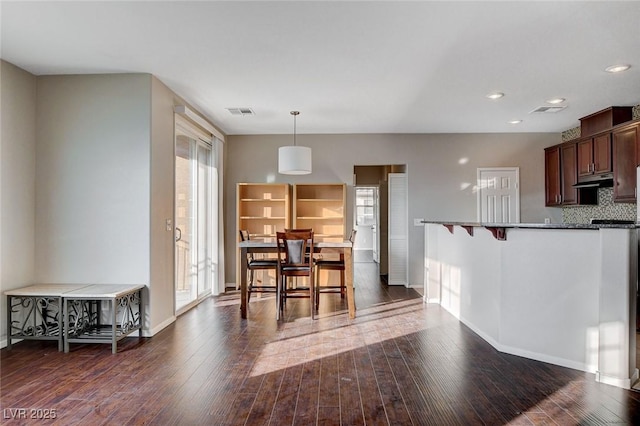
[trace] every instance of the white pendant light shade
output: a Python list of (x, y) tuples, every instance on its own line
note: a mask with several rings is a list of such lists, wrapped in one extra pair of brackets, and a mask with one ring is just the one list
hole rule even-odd
[(280, 146), (278, 153), (278, 171), (280, 174), (295, 175), (299, 175), (310, 174), (312, 171), (312, 159), (311, 148), (296, 145), (296, 117), (301, 113), (292, 110), (290, 114), (294, 117), (293, 146)]
[(300, 146), (281, 146), (278, 151), (278, 171), (280, 174), (299, 175), (310, 174), (312, 171), (312, 157), (311, 148)]

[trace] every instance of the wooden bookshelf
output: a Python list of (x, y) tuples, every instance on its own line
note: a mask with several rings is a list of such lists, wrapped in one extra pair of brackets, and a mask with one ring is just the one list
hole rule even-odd
[[(290, 204), (291, 194), (291, 188), (289, 184), (250, 183), (237, 183), (237, 217), (236, 240), (240, 241), (239, 230), (245, 229), (249, 232), (251, 240), (264, 241), (275, 241), (277, 231), (282, 231), (291, 226), (291, 208)], [(236, 263), (236, 283), (239, 287), (240, 279), (240, 269), (241, 263), (240, 252), (238, 248)], [(271, 279), (275, 281), (275, 277), (262, 276), (262, 280)]]
[(345, 217), (346, 195), (346, 184), (295, 184), (293, 190), (293, 228), (312, 228), (314, 232), (314, 240), (319, 241), (343, 241), (345, 237), (346, 226)]

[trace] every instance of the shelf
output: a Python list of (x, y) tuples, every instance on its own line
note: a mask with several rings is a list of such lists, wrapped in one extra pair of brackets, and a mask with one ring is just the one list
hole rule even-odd
[(283, 199), (263, 198), (244, 198), (239, 200), (242, 202), (270, 202), (281, 203), (286, 201), (287, 200)]
[(322, 203), (329, 202), (337, 202), (341, 203), (344, 201), (341, 199), (297, 199), (298, 202), (318, 202)]
[(345, 231), (345, 221), (346, 185), (342, 183), (336, 184), (304, 184), (294, 185), (293, 201), (293, 221), (294, 227), (303, 228), (314, 228), (314, 237), (317, 241), (338, 240), (344, 239)]
[[(291, 196), (291, 185), (284, 183), (237, 183), (236, 224), (236, 235), (239, 241), (239, 230), (246, 230), (252, 240), (274, 241), (277, 232), (291, 227), (291, 206), (290, 202)], [(239, 287), (240, 279), (240, 265), (246, 259), (241, 259), (240, 250), (237, 250), (236, 259), (236, 283)]]
[(345, 218), (342, 216), (326, 216), (314, 217), (300, 216), (295, 219), (302, 220), (342, 220)]
[(275, 217), (255, 216), (241, 216), (240, 219), (243, 220), (283, 220), (286, 218), (284, 217)]

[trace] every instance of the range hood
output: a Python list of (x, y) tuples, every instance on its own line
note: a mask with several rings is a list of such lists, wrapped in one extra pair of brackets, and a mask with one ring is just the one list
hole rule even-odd
[(573, 185), (573, 187), (578, 189), (580, 188), (609, 187), (613, 187), (613, 173), (605, 173), (605, 174), (589, 176), (581, 178), (579, 182)]

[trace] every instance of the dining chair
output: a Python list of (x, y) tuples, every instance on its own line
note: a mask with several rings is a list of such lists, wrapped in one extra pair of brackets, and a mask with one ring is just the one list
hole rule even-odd
[[(341, 252), (339, 259), (327, 259), (320, 257), (315, 260), (315, 271), (316, 277), (315, 281), (316, 289), (316, 305), (319, 305), (319, 293), (340, 293), (342, 299), (344, 298), (346, 293), (345, 274), (345, 267), (344, 256)], [(333, 271), (340, 271), (340, 285), (321, 285), (320, 274), (322, 270)], [(352, 244), (354, 243), (357, 231), (354, 229), (350, 232), (349, 240)]]
[[(273, 293), (277, 294), (278, 283), (276, 278), (274, 285), (266, 285), (263, 275), (261, 285), (256, 285), (254, 281), (255, 276), (254, 271), (259, 270), (273, 270), (275, 275), (277, 276), (278, 258), (256, 258), (252, 253), (248, 253), (246, 258), (248, 274), (249, 273), (247, 289), (247, 303), (250, 299), (251, 293)], [(239, 230), (241, 241), (250, 241), (250, 235), (247, 230)]]
[[(277, 297), (277, 319), (279, 320), (288, 298), (309, 298), (311, 318), (315, 319), (316, 302), (314, 286), (314, 266), (313, 262), (314, 242), (314, 235), (313, 231), (307, 229), (303, 230), (293, 230), (291, 229), (284, 232), (276, 232), (278, 257), (277, 279), (278, 289), (279, 293)], [(308, 286), (290, 286), (288, 282), (289, 277), (308, 277)]]

